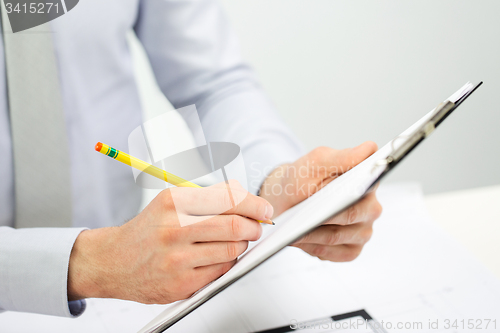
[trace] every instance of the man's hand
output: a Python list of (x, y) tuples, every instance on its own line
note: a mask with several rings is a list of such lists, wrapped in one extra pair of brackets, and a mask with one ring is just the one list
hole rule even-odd
[[(325, 147), (317, 148), (293, 163), (281, 166), (272, 172), (261, 187), (260, 196), (269, 201), (274, 207), (274, 215), (278, 215), (312, 195), (337, 177), (346, 172), (361, 162), (377, 150), (376, 144), (372, 142), (366, 142), (361, 145), (351, 149), (337, 150)], [(380, 216), (382, 209), (375, 196), (373, 191), (357, 204), (330, 220), (292, 245), (300, 248), (306, 252), (321, 259), (340, 262), (354, 260), (360, 253), (364, 245), (371, 238), (373, 222)]]
[[(268, 220), (273, 213), (273, 208), (266, 200), (250, 194), (232, 181), (231, 186), (232, 200), (225, 185), (201, 189), (193, 188), (179, 188), (164, 190), (135, 218), (122, 226), (84, 231), (76, 240), (70, 258), (68, 282), (68, 299), (78, 299), (92, 297), (116, 298), (144, 303), (166, 304), (186, 298), (205, 285), (227, 272), (235, 263), (236, 258), (247, 249), (248, 242), (258, 240), (262, 234), (261, 225), (254, 220)], [(220, 215), (215, 215), (222, 212), (221, 207), (231, 207), (231, 200), (240, 204)], [(181, 227), (180, 220), (188, 221), (193, 218), (196, 223)]]

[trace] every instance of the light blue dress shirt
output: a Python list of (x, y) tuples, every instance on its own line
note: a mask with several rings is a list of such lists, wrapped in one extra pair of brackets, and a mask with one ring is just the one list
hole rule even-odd
[(0, 133), (0, 309), (63, 316), (79, 315), (84, 310), (85, 302), (67, 302), (67, 276), (70, 253), (75, 240), (80, 232), (86, 228), (95, 228), (119, 225), (136, 214), (140, 204), (141, 188), (135, 184), (130, 168), (96, 154), (93, 149), (96, 142), (101, 141), (116, 147), (127, 147), (128, 134), (141, 123), (141, 109), (126, 34), (133, 28), (146, 51), (160, 87), (175, 108), (196, 103), (207, 140), (233, 142), (240, 145), (247, 169), (250, 191), (255, 193), (266, 175), (276, 166), (293, 161), (302, 153), (300, 145), (291, 132), (277, 115), (268, 99), (263, 93), (251, 69), (242, 61), (234, 34), (215, 0), (86, 0), (80, 2), (74, 9), (51, 23), (60, 76), (69, 142), (71, 153), (73, 228), (14, 229), (14, 204), (12, 151), (7, 104), (3, 44), (0, 57)]

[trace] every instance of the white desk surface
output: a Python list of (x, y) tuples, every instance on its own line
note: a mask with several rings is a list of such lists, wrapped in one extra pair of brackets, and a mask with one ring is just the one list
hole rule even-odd
[(425, 196), (425, 202), (432, 218), (443, 228), (463, 245), (498, 278), (500, 278), (500, 185), (429, 195)]

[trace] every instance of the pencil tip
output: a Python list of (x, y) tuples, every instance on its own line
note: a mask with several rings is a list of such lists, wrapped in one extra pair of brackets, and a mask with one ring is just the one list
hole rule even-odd
[(271, 220), (273, 226), (274, 224), (275, 226), (275, 222)]

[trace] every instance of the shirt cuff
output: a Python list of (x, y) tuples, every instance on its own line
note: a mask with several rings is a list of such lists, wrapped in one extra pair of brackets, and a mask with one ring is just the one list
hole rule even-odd
[(86, 305), (85, 301), (78, 301), (68, 302), (67, 293), (68, 268), (71, 251), (77, 237), (86, 228), (37, 228), (15, 229), (0, 226), (0, 308), (9, 311), (26, 312), (67, 317), (73, 317), (81, 315), (85, 309)]

